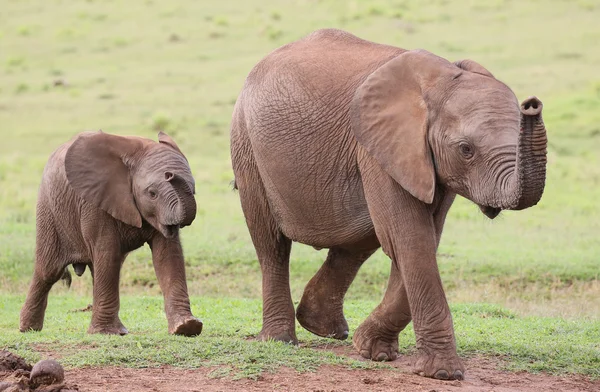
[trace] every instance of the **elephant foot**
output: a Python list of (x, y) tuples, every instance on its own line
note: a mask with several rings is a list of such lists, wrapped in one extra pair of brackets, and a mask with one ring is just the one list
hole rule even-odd
[(20, 324), (19, 328), (20, 332), (39, 331), (43, 330), (44, 316), (43, 312), (40, 316), (40, 312), (35, 309), (28, 308), (25, 305), (20, 314)]
[(110, 324), (103, 324), (92, 322), (87, 332), (90, 334), (108, 334), (119, 335), (123, 336), (129, 333), (127, 329), (118, 319), (117, 321)]
[(398, 358), (398, 336), (400, 331), (396, 332), (386, 327), (371, 316), (359, 326), (353, 336), (353, 345), (362, 357), (376, 361), (392, 361)]
[(264, 341), (268, 341), (272, 340), (297, 345), (298, 341), (296, 337), (294, 329), (283, 329), (267, 328), (263, 327), (262, 331), (260, 333), (257, 337), (257, 340)]
[(309, 302), (303, 297), (296, 311), (296, 317), (302, 327), (314, 334), (319, 336), (343, 340), (347, 339), (349, 330), (347, 322), (343, 315), (343, 311), (341, 309), (331, 309), (331, 306), (327, 307), (314, 302)]
[(443, 352), (423, 349), (419, 349), (417, 359), (414, 365), (413, 372), (421, 376), (443, 380), (464, 380), (465, 368), (460, 359), (454, 351), (448, 352)]
[(19, 329), (20, 332), (39, 331), (41, 331), (43, 327), (43, 323), (21, 323)]
[(181, 335), (191, 337), (195, 336), (200, 335), (203, 327), (202, 321), (193, 316), (189, 316), (185, 318), (182, 318), (178, 321), (174, 323), (169, 325), (169, 334)]
[(21, 317), (21, 320), (19, 328), (20, 332), (37, 331), (41, 331), (43, 327), (43, 317), (40, 322), (40, 320), (33, 320), (27, 317)]

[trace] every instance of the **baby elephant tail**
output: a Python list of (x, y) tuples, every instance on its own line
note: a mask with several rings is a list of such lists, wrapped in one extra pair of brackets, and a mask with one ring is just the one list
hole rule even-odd
[(72, 277), (70, 272), (67, 265), (67, 267), (65, 267), (64, 271), (60, 279), (63, 280), (65, 285), (69, 288), (70, 288), (72, 281)]

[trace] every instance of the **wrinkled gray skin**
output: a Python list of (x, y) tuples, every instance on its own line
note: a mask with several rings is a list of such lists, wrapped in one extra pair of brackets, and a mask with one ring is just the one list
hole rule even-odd
[[(442, 379), (463, 379), (464, 367), (457, 355), (452, 320), (437, 268), (436, 253), (447, 213), (457, 193), (477, 204), (485, 215), (492, 219), (504, 209), (525, 209), (540, 201), (545, 181), (547, 135), (541, 117), (542, 103), (533, 96), (520, 105), (511, 90), (475, 61), (465, 60), (453, 63), (422, 50), (409, 51), (366, 41), (339, 30), (320, 30), (301, 40), (279, 48), (260, 61), (250, 73), (235, 106), (231, 130), (232, 163), (242, 207), (263, 273), (263, 326), (259, 338), (296, 342), (294, 315), (303, 327), (318, 335), (346, 339), (349, 329), (343, 314), (343, 298), (362, 263), (381, 246), (392, 261), (391, 274), (383, 301), (353, 334), (353, 344), (362, 356), (376, 360), (392, 360), (397, 357), (398, 335), (412, 319), (419, 353), (413, 369), (417, 374)], [(289, 285), (289, 258), (292, 240), (330, 251), (324, 264), (307, 285), (295, 315)]]
[(126, 334), (127, 330), (119, 318), (119, 279), (121, 267), (128, 253), (147, 243), (151, 246), (154, 267), (165, 301), (165, 309), (170, 333), (191, 336), (200, 334), (203, 324), (192, 315), (187, 290), (183, 253), (179, 237), (179, 228), (190, 225), (196, 216), (195, 185), (187, 160), (173, 140), (167, 134), (159, 133), (159, 142), (137, 137), (124, 137), (98, 132), (83, 132), (69, 142), (59, 147), (51, 156), (45, 168), (38, 196), (37, 217), (36, 258), (33, 278), (20, 318), (20, 331), (42, 330), (48, 294), (53, 284), (65, 275), (67, 265), (72, 264), (80, 276), (88, 265), (93, 277), (93, 309), (89, 333)]

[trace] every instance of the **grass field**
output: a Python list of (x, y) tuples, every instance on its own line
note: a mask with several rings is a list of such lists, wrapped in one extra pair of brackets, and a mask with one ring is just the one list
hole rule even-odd
[[(408, 48), (423, 48), (452, 60), (474, 58), (514, 89), (520, 100), (534, 94), (542, 100), (549, 141), (548, 179), (541, 204), (523, 212), (505, 212), (492, 223), (465, 199), (457, 200), (448, 218), (438, 256), (442, 277), (453, 310), (460, 354), (501, 356), (508, 368), (534, 371), (571, 372), (600, 377), (600, 204), (600, 38), (600, 4), (591, 0), (508, 1), (464, 2), (403, 0), (385, 1), (298, 0), (286, 2), (260, 0), (205, 2), (179, 1), (67, 1), (2, 0), (0, 24), (0, 344), (33, 360), (48, 351), (59, 353), (69, 367), (112, 364), (141, 367), (165, 363), (186, 367), (220, 363), (237, 375), (251, 376), (284, 364), (302, 370), (324, 363), (342, 363), (348, 366), (375, 366), (309, 348), (331, 342), (302, 331), (298, 338), (309, 347), (297, 349), (275, 343), (261, 344), (244, 339), (260, 331), (260, 273), (236, 194), (232, 191), (228, 139), (231, 110), (248, 72), (259, 59), (275, 48), (325, 26), (342, 28), (367, 39)], [(70, 291), (57, 284), (51, 293), (45, 329), (40, 333), (18, 334), (18, 315), (32, 271), (35, 230), (35, 202), (42, 169), (51, 151), (80, 131), (97, 129), (119, 134), (135, 134), (155, 139), (158, 129), (167, 130), (188, 157), (197, 182), (198, 217), (182, 234), (193, 306), (206, 325), (202, 336), (192, 340), (168, 336), (158, 287), (147, 247), (131, 254), (124, 265), (121, 286), (124, 296), (120, 315), (132, 333), (124, 338), (85, 335), (90, 313), (68, 312), (91, 303), (90, 274), (75, 280)], [(348, 294), (347, 316), (353, 331), (384, 294), (390, 262), (380, 251), (365, 264)], [(326, 254), (295, 243), (291, 263), (292, 291), (295, 302)], [(415, 346), (412, 330), (401, 335), (401, 351), (408, 352)]]

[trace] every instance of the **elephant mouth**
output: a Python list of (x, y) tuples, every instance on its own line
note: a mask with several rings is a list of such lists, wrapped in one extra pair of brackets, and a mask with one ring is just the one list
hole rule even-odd
[(160, 228), (161, 233), (162, 233), (165, 238), (174, 238), (178, 235), (180, 227), (180, 225), (161, 225)]
[(487, 216), (489, 219), (493, 219), (499, 215), (502, 210), (501, 208), (486, 206), (479, 205), (479, 207), (483, 214)]

